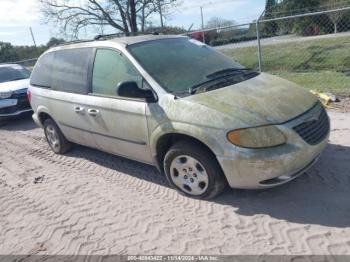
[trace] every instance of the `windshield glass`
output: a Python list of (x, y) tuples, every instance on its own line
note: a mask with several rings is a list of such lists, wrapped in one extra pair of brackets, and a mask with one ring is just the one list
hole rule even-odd
[(139, 44), (135, 44), (128, 47), (129, 52), (133, 55), (149, 74), (166, 90), (171, 93), (195, 93), (190, 91), (197, 86), (217, 78), (224, 77), (233, 72), (243, 72), (244, 67), (231, 59), (198, 41), (185, 38), (176, 38), (172, 39), (166, 39), (144, 42)]
[(21, 66), (16, 65), (12, 66), (6, 66), (0, 67), (0, 83), (7, 82), (24, 79), (28, 79), (30, 76), (30, 71)]

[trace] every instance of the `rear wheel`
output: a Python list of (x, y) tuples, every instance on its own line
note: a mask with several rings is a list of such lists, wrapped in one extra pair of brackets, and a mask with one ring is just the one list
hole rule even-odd
[(227, 184), (226, 180), (216, 159), (204, 146), (187, 141), (183, 141), (172, 146), (165, 156), (164, 163), (164, 167), (165, 173), (170, 184), (181, 193), (194, 198), (203, 199), (209, 199), (214, 197), (221, 193)]
[(72, 146), (70, 142), (66, 139), (61, 131), (57, 125), (53, 120), (49, 118), (49, 119), (45, 120), (44, 125), (44, 130), (47, 141), (53, 151), (57, 154), (63, 154), (70, 150)]

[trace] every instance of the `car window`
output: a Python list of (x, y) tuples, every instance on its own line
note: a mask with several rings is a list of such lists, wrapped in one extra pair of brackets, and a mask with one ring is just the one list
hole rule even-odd
[(78, 48), (76, 49), (71, 49), (56, 51), (55, 54), (53, 69), (52, 74), (52, 87), (54, 90), (72, 93), (85, 94), (89, 93), (89, 81), (88, 77), (89, 67), (92, 61), (94, 50), (91, 48)]
[(198, 41), (192, 40), (185, 38), (176, 38), (172, 39), (166, 39), (150, 41), (129, 45), (128, 50), (153, 78), (167, 91), (171, 93), (186, 92), (192, 87), (208, 80), (212, 74), (222, 71), (226, 69), (239, 70), (244, 68), (243, 66), (211, 48)]
[(18, 80), (27, 79), (30, 77), (30, 73), (29, 70), (28, 70), (23, 67), (19, 65), (14, 65), (12, 66), (4, 66), (0, 67), (0, 83), (14, 81)]
[(43, 55), (37, 62), (35, 66), (31, 75), (30, 84), (36, 86), (51, 88), (51, 76), (53, 64), (54, 57), (54, 53), (50, 52)]
[(93, 94), (97, 94), (111, 96), (116, 96), (116, 92), (118, 84), (125, 81), (133, 81), (137, 82), (138, 86), (142, 88), (142, 77), (130, 62), (123, 55), (118, 52), (114, 50), (106, 49), (98, 49), (96, 54), (93, 72), (92, 86), (92, 90)]

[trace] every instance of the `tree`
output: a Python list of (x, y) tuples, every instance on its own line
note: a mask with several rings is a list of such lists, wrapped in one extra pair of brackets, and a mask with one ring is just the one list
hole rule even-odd
[(150, 26), (146, 28), (145, 27), (145, 32), (148, 33), (158, 33), (176, 35), (183, 34), (187, 32), (184, 28), (180, 27), (173, 26), (169, 26), (157, 27)]
[(51, 47), (57, 45), (59, 45), (65, 43), (65, 40), (61, 38), (57, 39), (59, 38), (51, 37), (47, 44), (46, 45), (47, 47)]
[(273, 11), (277, 4), (276, 0), (266, 0), (265, 11), (266, 14), (268, 14)]
[[(265, 10), (264, 19), (269, 19), (274, 17), (275, 16), (274, 12), (276, 11), (278, 4), (277, 0), (266, 0)], [(265, 36), (266, 35), (274, 35), (278, 32), (279, 28), (277, 23), (274, 21), (270, 21), (272, 22), (267, 22), (263, 24), (262, 30)]]
[(15, 61), (30, 59), (36, 58), (40, 56), (41, 54), (47, 50), (47, 46), (12, 46), (10, 43), (0, 42), (0, 63), (17, 62)]
[[(327, 15), (333, 24), (334, 28), (334, 32), (335, 34), (338, 33), (338, 25), (339, 23), (346, 14), (349, 14), (349, 12), (341, 11), (337, 11), (329, 13)], [(350, 1), (338, 0), (324, 0), (326, 1), (322, 1), (328, 9), (336, 9), (342, 7), (345, 3), (350, 4)]]
[(15, 48), (9, 43), (4, 42), (0, 42), (0, 63), (12, 62), (18, 60), (19, 58), (18, 54), (16, 52)]
[[(217, 17), (212, 17), (206, 24), (206, 28), (210, 29), (214, 29), (213, 30), (207, 31), (205, 34), (205, 42), (211, 45), (219, 39), (221, 40), (225, 39), (225, 41), (227, 41), (235, 34), (234, 30), (230, 27), (235, 25), (235, 22), (224, 19)], [(202, 40), (203, 36), (201, 33), (198, 38), (198, 40)], [(222, 28), (223, 27), (229, 27), (229, 28), (217, 30), (218, 28)], [(197, 38), (197, 36), (194, 37)]]
[(147, 19), (153, 14), (159, 13), (161, 7), (163, 11), (170, 6), (174, 5), (179, 0), (87, 0), (83, 1), (69, 0), (39, 0), (44, 14), (48, 21), (59, 25), (65, 34), (78, 38), (80, 32), (85, 29), (95, 27), (101, 28), (106, 27), (111, 27), (127, 35), (138, 32), (141, 25), (141, 31), (144, 31)]
[(281, 5), (284, 13), (287, 14), (295, 14), (311, 12), (315, 11), (319, 8), (320, 2), (320, 0), (302, 0), (304, 1), (296, 0), (285, 0), (281, 2)]
[(217, 28), (222, 27), (231, 26), (235, 24), (235, 22), (224, 19), (217, 17), (212, 17), (206, 24), (206, 28)]

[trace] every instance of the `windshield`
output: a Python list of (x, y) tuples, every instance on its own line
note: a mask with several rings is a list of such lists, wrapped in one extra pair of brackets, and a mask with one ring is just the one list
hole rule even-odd
[[(233, 73), (242, 75), (244, 71), (244, 67), (220, 53), (198, 41), (185, 38), (175, 38), (173, 39), (166, 39), (144, 42), (139, 44), (135, 44), (128, 47), (129, 52), (133, 55), (149, 74), (168, 92), (176, 94), (194, 94), (195, 89), (202, 84), (209, 82), (215, 84), (215, 80), (219, 79)], [(241, 77), (239, 81), (232, 81), (225, 86), (245, 80)], [(219, 87), (224, 87), (224, 84)]]
[(15, 66), (6, 66), (0, 67), (0, 83), (7, 82), (24, 79), (28, 79), (30, 77), (30, 73), (29, 70), (28, 70), (23, 67), (18, 65), (13, 65)]

